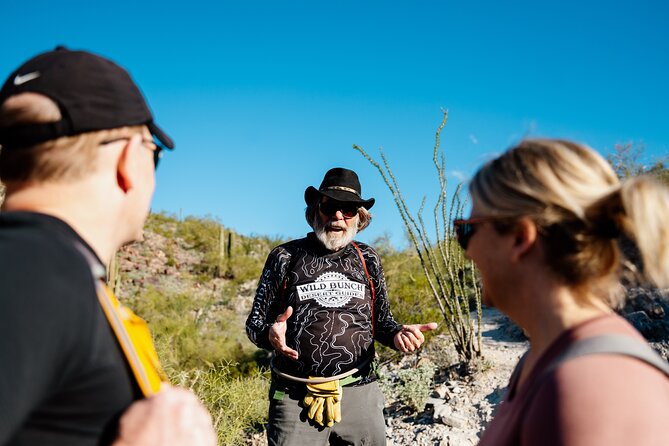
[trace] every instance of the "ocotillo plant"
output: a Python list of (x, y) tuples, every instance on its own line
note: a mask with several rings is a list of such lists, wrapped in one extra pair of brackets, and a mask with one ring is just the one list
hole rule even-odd
[[(481, 355), (481, 295), (473, 264), (466, 259), (455, 239), (451, 223), (453, 219), (461, 215), (465, 202), (460, 198), (461, 184), (457, 186), (451, 198), (447, 197), (447, 184), (444, 152), (440, 150), (440, 135), (448, 119), (448, 113), (444, 109), (442, 121), (436, 132), (433, 154), (433, 161), (437, 171), (439, 186), (439, 194), (434, 209), (435, 241), (431, 240), (427, 233), (423, 216), (425, 196), (415, 217), (410, 213), (397, 181), (382, 150), (380, 152), (383, 165), (376, 161), (361, 147), (354, 144), (353, 148), (361, 153), (380, 173), (391, 192), (404, 224), (411, 242), (419, 258), (432, 293), (443, 316), (457, 352), (462, 360), (466, 362)], [(471, 316), (470, 299), (474, 302), (478, 327), (474, 326)]]

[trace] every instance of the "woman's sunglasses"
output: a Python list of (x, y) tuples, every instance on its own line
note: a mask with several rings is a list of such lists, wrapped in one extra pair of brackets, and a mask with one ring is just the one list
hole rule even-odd
[(456, 239), (464, 251), (466, 250), (469, 242), (476, 230), (476, 225), (488, 221), (495, 220), (497, 217), (478, 217), (480, 218), (460, 219), (453, 220), (453, 226)]
[(331, 217), (335, 216), (338, 210), (346, 220), (354, 217), (357, 215), (359, 207), (356, 204), (340, 202), (332, 200), (329, 200), (324, 202), (319, 202), (319, 206), (320, 212), (326, 216)]

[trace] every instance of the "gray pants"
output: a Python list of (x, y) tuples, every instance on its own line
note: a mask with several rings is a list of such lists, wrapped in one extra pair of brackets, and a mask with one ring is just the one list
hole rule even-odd
[[(376, 382), (358, 386), (344, 387), (342, 398), (342, 421), (331, 427), (321, 427), (306, 417), (306, 410), (300, 404), (306, 393), (306, 386), (302, 384), (286, 386), (274, 379), (270, 391), (269, 421), (267, 427), (268, 445), (273, 446), (324, 446), (331, 445), (382, 446), (386, 444), (385, 433), (385, 423), (383, 414), (384, 398)], [(280, 400), (275, 397), (276, 390), (284, 391), (284, 396)]]

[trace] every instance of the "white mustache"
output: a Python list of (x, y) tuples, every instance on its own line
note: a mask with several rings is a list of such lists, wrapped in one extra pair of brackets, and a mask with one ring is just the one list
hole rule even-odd
[(347, 228), (346, 224), (343, 222), (331, 222), (326, 225), (326, 229), (341, 229), (346, 230)]

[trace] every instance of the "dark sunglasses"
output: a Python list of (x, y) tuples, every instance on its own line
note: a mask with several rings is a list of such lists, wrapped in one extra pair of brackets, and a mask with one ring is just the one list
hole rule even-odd
[[(141, 143), (146, 149), (152, 150), (153, 154), (154, 168), (158, 169), (157, 168), (159, 162), (162, 157), (163, 148), (152, 139), (142, 138)], [(131, 139), (130, 135), (125, 137), (120, 137), (108, 140), (102, 141), (99, 145), (105, 145), (120, 141), (129, 140)]]
[(497, 217), (478, 217), (480, 218), (460, 219), (453, 220), (453, 226), (456, 238), (463, 250), (467, 249), (470, 240), (476, 231), (476, 225), (485, 222), (495, 220)]
[(325, 216), (332, 217), (336, 215), (337, 211), (340, 211), (345, 219), (349, 219), (355, 217), (358, 212), (359, 206), (350, 203), (346, 203), (330, 200), (324, 202), (319, 202), (319, 209)]

